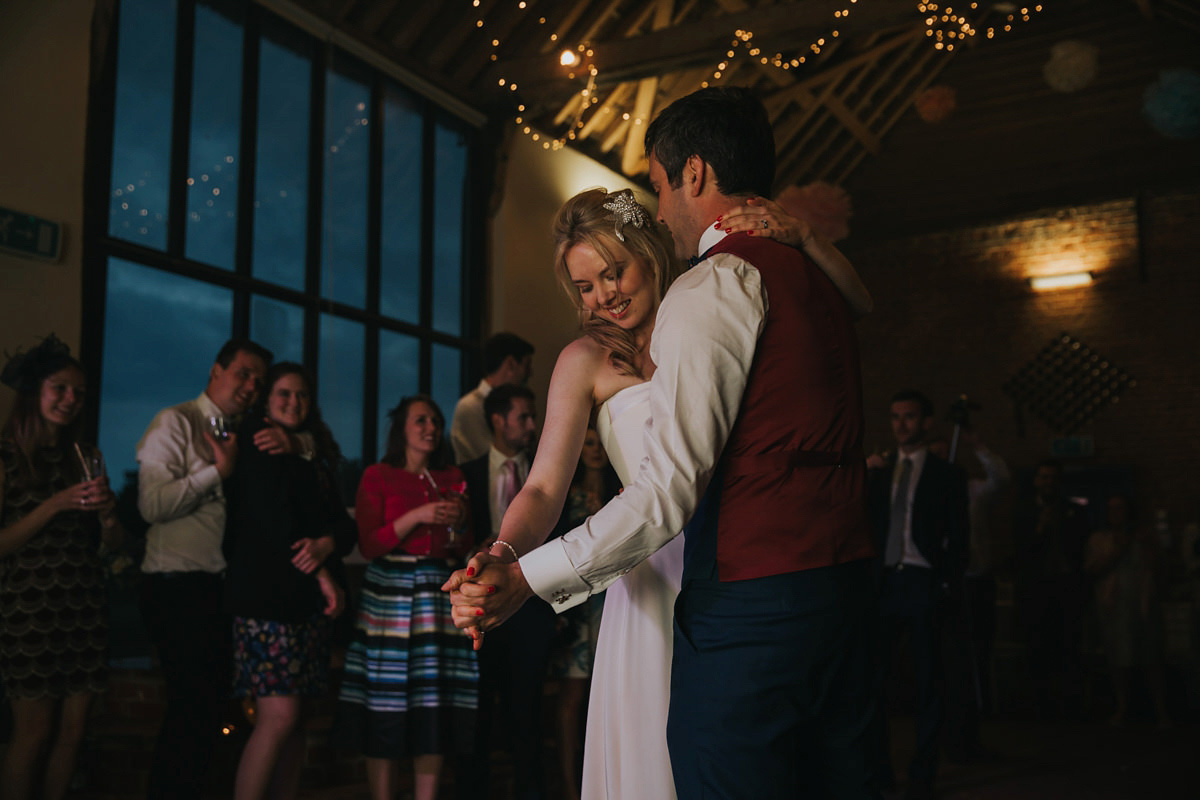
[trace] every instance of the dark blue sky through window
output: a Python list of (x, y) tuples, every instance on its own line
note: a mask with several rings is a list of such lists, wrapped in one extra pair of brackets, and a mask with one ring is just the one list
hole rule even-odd
[(304, 289), (309, 171), (308, 162), (312, 56), (312, 41), (281, 25), (268, 24), (261, 40), (256, 153), (255, 208), (252, 272), (255, 277), (298, 290)]
[(431, 353), (432, 369), (430, 394), (438, 404), (446, 418), (447, 431), (451, 422), (455, 405), (461, 393), (461, 350), (439, 344), (433, 344)]
[(250, 337), (272, 351), (276, 361), (288, 361), (303, 362), (303, 329), (304, 323), (303, 310), (298, 306), (257, 295), (251, 301)]
[[(104, 453), (114, 491), (119, 492), (125, 481), (125, 471), (136, 470), (136, 446), (147, 426), (159, 410), (197, 397), (206, 387), (209, 371), (221, 346), (232, 334), (232, 291), (212, 285), (115, 258), (109, 260), (103, 359), (103, 386), (100, 392), (100, 433), (98, 443)], [(148, 330), (147, 320), (159, 321)]]
[(361, 308), (365, 306), (366, 282), (367, 201), (370, 140), (368, 131), (370, 94), (366, 71), (356, 62), (343, 59), (327, 73), (325, 113), (324, 192), (321, 255), (321, 293), (323, 297)]
[(459, 131), (439, 122), (436, 128), (435, 143), (436, 177), (434, 207), (434, 257), (433, 324), (436, 329), (453, 334), (460, 334), (462, 329), (463, 221), (467, 168), (467, 138)]
[(419, 322), (420, 250), (420, 231), (422, 208), (422, 115), (416, 101), (408, 91), (389, 82), (385, 90), (381, 250), (381, 280), (380, 313), (414, 323)]
[(229, 4), (236, 17), (231, 18), (205, 5), (197, 5), (194, 46), (193, 88), (188, 173), (186, 254), (188, 258), (226, 269), (233, 269), (237, 234), (239, 130), (241, 115), (242, 40), (242, 6)]
[(114, 115), (112, 177), (109, 192), (110, 210), (109, 235), (161, 250), (167, 246), (168, 187), (171, 150), (176, 3), (171, 0), (122, 0), (119, 18), (116, 101)]
[(365, 329), (362, 324), (323, 313), (320, 319), (319, 385), (318, 401), (325, 420), (331, 429), (347, 460), (362, 459), (364, 359)]

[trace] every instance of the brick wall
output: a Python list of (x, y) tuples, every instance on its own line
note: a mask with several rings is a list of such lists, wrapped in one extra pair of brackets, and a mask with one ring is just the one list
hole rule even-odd
[[(877, 311), (860, 323), (869, 447), (892, 446), (886, 412), (891, 393), (908, 385), (926, 390), (942, 411), (963, 391), (984, 405), (975, 418), (980, 432), (1016, 469), (1048, 455), (1053, 429), (1028, 412), (1019, 425), (1013, 402), (1000, 390), (1006, 380), (1060, 332), (1070, 333), (1134, 376), (1138, 385), (1079, 431), (1094, 437), (1095, 455), (1076, 464), (1132, 466), (1143, 507), (1168, 509), (1173, 526), (1200, 519), (1196, 464), (1200, 438), (1200, 372), (1194, 347), (1200, 337), (1198, 260), (1200, 249), (1200, 192), (1177, 192), (1067, 207), (1047, 208), (1001, 220), (846, 248), (876, 298)], [(1032, 275), (1091, 270), (1096, 282), (1085, 288), (1035, 292), (1026, 281)]]

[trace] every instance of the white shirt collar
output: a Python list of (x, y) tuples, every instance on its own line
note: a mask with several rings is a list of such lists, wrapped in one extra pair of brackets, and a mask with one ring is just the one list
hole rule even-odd
[(901, 451), (897, 451), (897, 470), (901, 467), (903, 460), (907, 458), (911, 460), (914, 470), (918, 470), (922, 468), (928, 454), (928, 449), (925, 445), (913, 452), (908, 454)]
[[(502, 453), (493, 445), (489, 445), (489, 468), (493, 470), (499, 470), (510, 458)], [(512, 460), (516, 461), (519, 467), (523, 467), (526, 463), (527, 457), (525, 452), (522, 451), (511, 457)]]
[(713, 226), (709, 225), (701, 236), (698, 245), (698, 251), (697, 255), (701, 255), (714, 246), (728, 235), (724, 230)]
[(227, 416), (205, 391), (197, 398), (197, 405), (199, 409), (204, 416), (215, 416), (223, 418), (227, 418)]

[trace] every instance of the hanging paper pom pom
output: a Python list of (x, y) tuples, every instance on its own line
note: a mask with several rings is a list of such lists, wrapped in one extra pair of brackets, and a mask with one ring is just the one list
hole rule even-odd
[(1162, 70), (1157, 81), (1149, 86), (1143, 94), (1143, 113), (1153, 128), (1163, 135), (1171, 138), (1188, 139), (1200, 136), (1200, 73), (1190, 69)]
[(1067, 40), (1052, 46), (1050, 58), (1043, 67), (1043, 76), (1048, 86), (1056, 91), (1067, 93), (1083, 89), (1094, 81), (1098, 73), (1098, 60), (1099, 48), (1092, 44), (1077, 40)]
[(802, 187), (795, 185), (785, 188), (775, 200), (788, 213), (807, 222), (813, 229), (830, 240), (836, 242), (849, 236), (849, 220), (852, 215), (851, 198), (843, 188), (818, 181)]
[(945, 120), (954, 110), (956, 106), (956, 93), (954, 89), (948, 86), (938, 86), (925, 89), (916, 96), (914, 103), (918, 115), (927, 123), (938, 123)]

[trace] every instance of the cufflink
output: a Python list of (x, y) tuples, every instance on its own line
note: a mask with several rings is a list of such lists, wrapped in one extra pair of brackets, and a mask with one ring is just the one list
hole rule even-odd
[(558, 589), (553, 594), (554, 602), (560, 605), (569, 601), (572, 595), (567, 589)]

